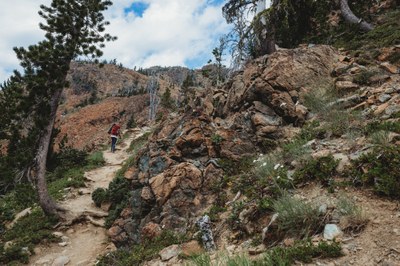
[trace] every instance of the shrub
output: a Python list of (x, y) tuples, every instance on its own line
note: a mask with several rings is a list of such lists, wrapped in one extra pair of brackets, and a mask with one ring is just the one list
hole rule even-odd
[(400, 133), (400, 121), (383, 121), (385, 122), (378, 121), (374, 121), (366, 125), (364, 132), (367, 136), (379, 131), (387, 131), (391, 132)]
[(381, 130), (376, 132), (375, 132), (370, 135), (371, 143), (378, 146), (388, 146), (390, 143), (389, 135), (389, 131)]
[(276, 247), (267, 252), (264, 256), (259, 263), (255, 263), (255, 265), (264, 265), (269, 266), (282, 265), (292, 265), (296, 261), (300, 261), (306, 263), (312, 262), (312, 258), (334, 258), (338, 257), (343, 256), (341, 249), (340, 244), (333, 242), (334, 243), (321, 242), (317, 245), (314, 245), (311, 241), (297, 242), (293, 247), (286, 248), (280, 247)]
[(93, 167), (103, 166), (105, 164), (105, 160), (101, 151), (98, 151), (91, 154), (87, 157), (87, 162), (88, 160), (89, 167)]
[(92, 194), (92, 199), (97, 207), (100, 207), (102, 203), (108, 202), (109, 200), (108, 190), (107, 190), (103, 188), (97, 188)]
[(219, 214), (222, 212), (226, 211), (226, 208), (224, 207), (218, 206), (220, 205), (215, 205), (213, 204), (210, 209), (206, 214), (209, 216), (211, 221), (214, 222), (218, 221), (219, 219)]
[(127, 126), (125, 127), (130, 128), (134, 128), (138, 125), (137, 124), (135, 120), (134, 115), (131, 115), (127, 123)]
[(306, 162), (304, 166), (297, 170), (295, 172), (293, 176), (294, 181), (296, 184), (303, 183), (309, 181), (316, 180), (321, 182), (325, 186), (331, 185), (332, 179), (337, 173), (336, 168), (338, 165), (339, 161), (334, 159), (335, 158), (331, 155), (322, 157), (316, 159), (312, 159)]
[(10, 221), (14, 218), (14, 214), (27, 208), (34, 204), (36, 202), (38, 202), (38, 197), (36, 191), (31, 184), (18, 184), (13, 191), (3, 196), (0, 200), (0, 221)]
[(394, 146), (388, 146), (384, 147), (377, 147), (370, 154), (365, 154), (353, 162), (353, 166), (351, 174), (353, 181), (356, 185), (359, 184), (367, 186), (373, 186), (376, 192), (380, 195), (396, 198), (400, 198), (400, 147)]
[(309, 236), (319, 231), (321, 227), (322, 223), (319, 213), (318, 208), (309, 203), (308, 203), (287, 195), (286, 195), (278, 199), (273, 202), (273, 209), (275, 213), (278, 213), (277, 223), (278, 231), (278, 235), (285, 235), (293, 237), (297, 237), (301, 238)]
[[(101, 197), (107, 197), (111, 204), (108, 217), (106, 219), (105, 223), (105, 227), (107, 228), (111, 227), (113, 223), (118, 217), (124, 208), (128, 207), (128, 201), (131, 195), (131, 189), (130, 182), (122, 176), (117, 175), (110, 184), (106, 194), (103, 192), (97, 191), (96, 195), (96, 199), (99, 203), (101, 201)], [(92, 197), (93, 201), (95, 199)]]
[(304, 145), (308, 142), (306, 139), (299, 138), (295, 138), (293, 141), (286, 143), (282, 145), (282, 156), (284, 161), (287, 162), (298, 161), (307, 160), (309, 156), (311, 150), (309, 146)]
[(0, 258), (0, 263), (8, 265), (12, 261), (19, 261), (23, 263), (28, 263), (29, 252), (33, 252), (33, 246), (45, 240), (48, 241), (53, 241), (57, 239), (52, 234), (53, 227), (56, 223), (57, 219), (53, 217), (50, 217), (44, 214), (40, 208), (34, 209), (30, 215), (22, 218), (15, 224), (13, 228), (7, 231), (2, 235), (2, 239), (4, 242), (11, 241), (15, 244), (10, 249), (4, 250), (4, 246), (1, 247)]
[(376, 74), (376, 72), (374, 71), (362, 69), (360, 72), (353, 77), (353, 82), (360, 85), (368, 85), (372, 82), (370, 82), (370, 78)]
[(222, 136), (221, 136), (217, 134), (213, 134), (211, 137), (211, 142), (215, 145), (217, 145), (221, 144), (221, 143), (223, 140)]
[(341, 195), (337, 203), (337, 208), (341, 216), (342, 216), (341, 221), (341, 228), (346, 232), (358, 233), (364, 229), (368, 221), (368, 220), (364, 215), (361, 207), (356, 204), (354, 200), (352, 200), (346, 196)]

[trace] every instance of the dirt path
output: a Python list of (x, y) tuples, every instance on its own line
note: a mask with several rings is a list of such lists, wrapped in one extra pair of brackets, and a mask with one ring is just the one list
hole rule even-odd
[(90, 265), (94, 265), (98, 256), (107, 252), (114, 250), (115, 246), (109, 242), (104, 226), (104, 218), (108, 213), (95, 206), (91, 198), (91, 193), (97, 188), (101, 187), (106, 188), (115, 176), (116, 171), (120, 169), (123, 162), (130, 156), (127, 152), (130, 143), (143, 134), (145, 130), (136, 130), (131, 132), (130, 136), (122, 142), (117, 144), (117, 149), (115, 153), (108, 151), (103, 152), (104, 157), (106, 162), (105, 166), (85, 173), (86, 180), (86, 187), (75, 190), (71, 190), (64, 201), (59, 204), (68, 210), (66, 226), (58, 231), (53, 233), (62, 238), (61, 243), (52, 244), (46, 246), (42, 245), (35, 248), (35, 254), (30, 261), (30, 265), (41, 266), (47, 266), (78, 265), (83, 266)]

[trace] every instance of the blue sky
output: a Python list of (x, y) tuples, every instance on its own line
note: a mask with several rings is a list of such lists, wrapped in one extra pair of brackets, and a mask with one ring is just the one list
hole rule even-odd
[[(221, 8), (225, 0), (142, 0), (138, 1), (126, 0), (113, 0), (114, 5), (104, 14), (111, 24), (107, 29), (109, 33), (118, 37), (117, 41), (106, 44), (104, 51), (104, 59), (110, 60), (115, 58), (120, 63), (129, 68), (138, 67), (148, 67), (156, 65), (165, 66), (184, 66), (195, 68), (203, 66), (212, 56), (211, 50), (218, 45), (218, 39), (229, 31), (229, 27), (222, 16)], [(34, 44), (43, 39), (43, 33), (38, 26), (40, 19), (37, 13), (41, 4), (49, 5), (52, 0), (19, 0), (15, 1), (4, 1), (0, 10), (0, 25), (6, 25), (0, 28), (0, 35), (3, 39), (0, 43), (0, 83), (8, 78), (14, 68), (18, 68), (18, 62), (12, 49), (16, 46), (26, 46)]]
[(139, 2), (134, 2), (128, 7), (124, 9), (125, 14), (132, 12), (136, 15), (134, 16), (142, 17), (146, 9), (148, 9), (149, 5), (150, 4), (146, 3), (138, 1)]

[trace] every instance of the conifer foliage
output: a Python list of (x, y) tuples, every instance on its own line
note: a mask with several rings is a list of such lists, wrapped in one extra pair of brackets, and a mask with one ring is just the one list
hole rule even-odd
[[(72, 60), (80, 56), (91, 58), (96, 61), (102, 54), (101, 48), (103, 48), (105, 42), (117, 39), (104, 32), (109, 22), (105, 21), (103, 13), (113, 2), (105, 0), (53, 0), (50, 6), (41, 5), (39, 14), (45, 21), (39, 24), (40, 28), (45, 31), (45, 39), (38, 43), (27, 48), (14, 48), (23, 70), (22, 74), (16, 70), (9, 81), (3, 85), (3, 92), (0, 98), (0, 102), (7, 102), (7, 116), (2, 119), (5, 124), (1, 131), (3, 136), (12, 136), (13, 124), (23, 125), (19, 128), (29, 129), (25, 135), (31, 135), (34, 140), (32, 159), (27, 174), (36, 186), (39, 197), (40, 205), (46, 213), (58, 215), (61, 210), (50, 197), (48, 193), (45, 179), (46, 163), (57, 110), (64, 87), (68, 86), (66, 78)], [(13, 142), (9, 141), (8, 153), (12, 152), (10, 146)]]

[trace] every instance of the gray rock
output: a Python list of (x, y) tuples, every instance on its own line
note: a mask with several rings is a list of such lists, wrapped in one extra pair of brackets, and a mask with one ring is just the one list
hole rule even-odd
[(343, 233), (340, 229), (336, 224), (326, 224), (324, 229), (323, 236), (324, 238), (328, 240), (332, 240), (343, 235)]
[(386, 102), (392, 98), (392, 96), (388, 94), (381, 94), (378, 99), (380, 99), (378, 100), (382, 103)]
[(62, 266), (66, 265), (70, 262), (70, 258), (66, 256), (61, 256), (57, 258), (56, 258), (53, 263), (52, 266)]
[(68, 243), (66, 242), (61, 242), (57, 244), (61, 247), (64, 247), (68, 245)]
[(207, 215), (206, 215), (202, 217), (196, 222), (197, 225), (200, 229), (202, 234), (202, 238), (203, 244), (206, 250), (208, 251), (215, 250), (216, 247), (215, 244), (212, 231), (211, 228), (211, 224), (210, 217)]
[(56, 237), (60, 238), (64, 236), (64, 234), (60, 232), (53, 232), (52, 235)]
[(342, 153), (338, 153), (333, 155), (335, 159), (335, 160), (339, 160), (339, 161), (338, 165), (336, 169), (340, 174), (341, 171), (342, 173), (346, 166), (352, 165), (351, 164), (350, 160), (348, 156)]
[(178, 246), (180, 245), (172, 245), (170, 246), (165, 248), (159, 252), (159, 254), (161, 258), (162, 261), (167, 261), (179, 255), (181, 251), (181, 248)]
[(328, 206), (326, 205), (328, 204), (322, 204), (321, 207), (320, 205), (318, 210), (320, 214), (326, 214)]
[(385, 112), (386, 115), (390, 116), (399, 112), (400, 112), (400, 107), (397, 105), (391, 105), (387, 107), (384, 112)]

